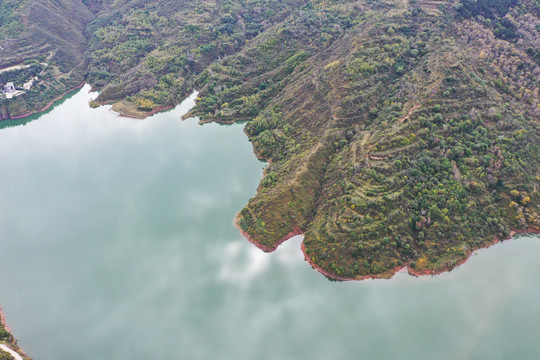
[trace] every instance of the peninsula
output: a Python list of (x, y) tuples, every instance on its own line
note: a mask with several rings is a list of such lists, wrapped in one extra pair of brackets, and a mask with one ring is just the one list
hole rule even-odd
[(269, 162), (256, 193), (235, 220), (242, 232), (261, 249), (269, 252), (293, 234), (305, 234), (303, 248), (310, 263), (325, 275), (336, 279), (359, 279), (390, 276), (405, 265), (411, 274), (429, 274), (449, 270), (466, 260), (473, 251), (510, 237), (513, 232), (538, 232), (540, 221), (540, 92), (540, 4), (531, 0), (324, 0), (268, 0), (134, 1), (68, 0), (63, 7), (50, 0), (6, 0), (0, 4), (0, 83), (8, 92), (20, 90), (19, 95), (0, 98), (0, 118), (15, 118), (40, 111), (58, 97), (86, 81), (101, 92), (91, 107), (110, 103), (122, 115), (141, 118), (179, 103), (194, 87), (200, 90), (197, 106), (186, 116), (199, 116), (202, 122), (230, 123), (248, 120), (245, 130), (258, 157)]

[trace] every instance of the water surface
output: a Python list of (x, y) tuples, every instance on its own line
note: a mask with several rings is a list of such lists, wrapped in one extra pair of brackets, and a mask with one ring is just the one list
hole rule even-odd
[(274, 254), (265, 254), (246, 241), (231, 224), (234, 216), (254, 193), (264, 165), (257, 161), (240, 126), (198, 125), (196, 119), (179, 120), (193, 103), (193, 97), (175, 109), (141, 121), (117, 117), (106, 107), (91, 109), (86, 105), (91, 96), (88, 86), (51, 111), (24, 126), (2, 128), (0, 134), (0, 301), (10, 325), (21, 346), (37, 360), (108, 359), (355, 359), (540, 359), (540, 285), (539, 238), (528, 235), (482, 251), (459, 269), (436, 277), (413, 278), (402, 273), (389, 280), (340, 283), (328, 281), (302, 260), (299, 236), (285, 243)]

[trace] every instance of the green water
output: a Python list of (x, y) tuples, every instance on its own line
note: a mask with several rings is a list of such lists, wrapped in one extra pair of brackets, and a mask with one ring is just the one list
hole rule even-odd
[(0, 130), (0, 302), (10, 325), (21, 346), (36, 360), (111, 359), (446, 359), (540, 359), (540, 261), (540, 242), (537, 237), (525, 236), (482, 251), (459, 269), (436, 277), (413, 278), (401, 272), (391, 280), (339, 283), (328, 281), (303, 261), (298, 237), (287, 242), (274, 253), (266, 255), (244, 240), (232, 225), (233, 217), (254, 193), (264, 165), (256, 160), (241, 126), (198, 125), (195, 119), (180, 121), (181, 116), (193, 103), (193, 97), (176, 109), (142, 121), (117, 117), (107, 108), (90, 109), (87, 104), (91, 96), (87, 87), (51, 111), (24, 126), (8, 127)]

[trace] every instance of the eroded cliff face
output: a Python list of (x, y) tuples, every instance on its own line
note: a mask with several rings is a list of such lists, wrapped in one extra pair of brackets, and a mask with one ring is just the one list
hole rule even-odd
[[(534, 228), (539, 225), (539, 123), (540, 25), (538, 4), (528, 0), (466, 1), (351, 1), (255, 0), (248, 4), (235, 0), (166, 2), (120, 1), (104, 4), (99, 1), (72, 3), (74, 34), (63, 48), (58, 40), (56, 52), (42, 51), (43, 58), (25, 57), (31, 66), (21, 71), (38, 71), (43, 82), (14, 101), (1, 103), (8, 115), (41, 108), (43, 95), (48, 101), (84, 79), (102, 91), (92, 106), (111, 102), (120, 113), (138, 118), (174, 105), (195, 87), (201, 89), (199, 103), (192, 113), (205, 121), (232, 122), (249, 119), (246, 129), (258, 156), (271, 162), (256, 194), (236, 219), (244, 234), (266, 251), (274, 248), (291, 233), (305, 232), (304, 249), (314, 266), (336, 277), (386, 276), (405, 263), (418, 273), (449, 269), (464, 260), (472, 250), (508, 236), (512, 229)], [(28, 39), (28, 55), (40, 47)], [(28, 1), (20, 3), (37, 7), (44, 1)], [(60, 49), (71, 49), (64, 58)]]

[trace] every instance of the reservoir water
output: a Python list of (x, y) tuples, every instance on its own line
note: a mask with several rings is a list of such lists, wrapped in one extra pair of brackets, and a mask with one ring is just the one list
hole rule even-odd
[(413, 278), (401, 272), (390, 280), (339, 283), (329, 281), (304, 262), (297, 236), (271, 254), (263, 253), (244, 239), (233, 226), (232, 219), (254, 193), (264, 166), (253, 154), (242, 125), (220, 126), (216, 124), (198, 125), (196, 119), (181, 121), (181, 117), (194, 102), (194, 95), (173, 110), (140, 121), (115, 116), (108, 107), (89, 109), (90, 91), (87, 86), (51, 111), (26, 124), (0, 129), (0, 303), (19, 345), (36, 360), (157, 359), (488, 359), (540, 359), (540, 261), (540, 238), (526, 235), (481, 251), (454, 271), (433, 277)]

